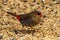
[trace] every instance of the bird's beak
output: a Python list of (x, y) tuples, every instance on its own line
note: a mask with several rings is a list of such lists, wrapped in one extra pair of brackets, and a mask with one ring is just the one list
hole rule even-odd
[(44, 16), (41, 12), (40, 15), (40, 17), (43, 17)]

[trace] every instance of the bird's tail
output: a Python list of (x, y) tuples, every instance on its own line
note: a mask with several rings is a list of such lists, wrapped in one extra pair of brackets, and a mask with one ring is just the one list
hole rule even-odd
[(9, 14), (16, 17), (18, 15), (16, 15), (11, 12), (6, 12)]
[(9, 14), (15, 17), (19, 20), (21, 20), (21, 19), (20, 15), (16, 15), (10, 12), (6, 12)]

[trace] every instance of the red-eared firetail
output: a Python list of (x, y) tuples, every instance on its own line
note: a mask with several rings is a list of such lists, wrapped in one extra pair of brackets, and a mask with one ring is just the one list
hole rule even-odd
[(42, 16), (43, 16), (41, 12), (37, 11), (32, 11), (32, 12), (20, 15), (15, 15), (14, 13), (8, 12), (7, 13), (11, 15), (16, 17), (23, 26), (26, 26), (31, 27), (36, 25), (39, 24), (40, 21)]

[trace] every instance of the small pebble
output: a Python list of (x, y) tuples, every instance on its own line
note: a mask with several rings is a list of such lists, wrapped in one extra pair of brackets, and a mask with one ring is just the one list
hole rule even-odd
[(38, 3), (37, 3), (38, 5), (40, 4)]
[(42, 23), (39, 24), (42, 25)]
[(35, 2), (36, 2), (36, 0), (32, 1)]
[(5, 5), (9, 4), (8, 3), (7, 1), (9, 0), (4, 0), (3, 3)]
[(58, 40), (60, 40), (60, 37), (58, 37)]
[(16, 40), (13, 36), (10, 40)]
[(1, 33), (0, 35), (0, 39), (4, 38), (3, 37)]
[(29, 2), (26, 0), (22, 1), (25, 2)]
[(46, 15), (42, 16), (45, 18), (46, 18)]
[(16, 33), (14, 34), (18, 34), (18, 31), (16, 29), (12, 30)]

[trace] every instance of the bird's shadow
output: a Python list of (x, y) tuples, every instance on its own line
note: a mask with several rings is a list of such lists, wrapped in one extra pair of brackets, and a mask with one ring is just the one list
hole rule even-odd
[(18, 30), (14, 29), (13, 32), (14, 30), (15, 34), (21, 33), (24, 34), (31, 34), (29, 33), (33, 34), (37, 31), (35, 30)]

